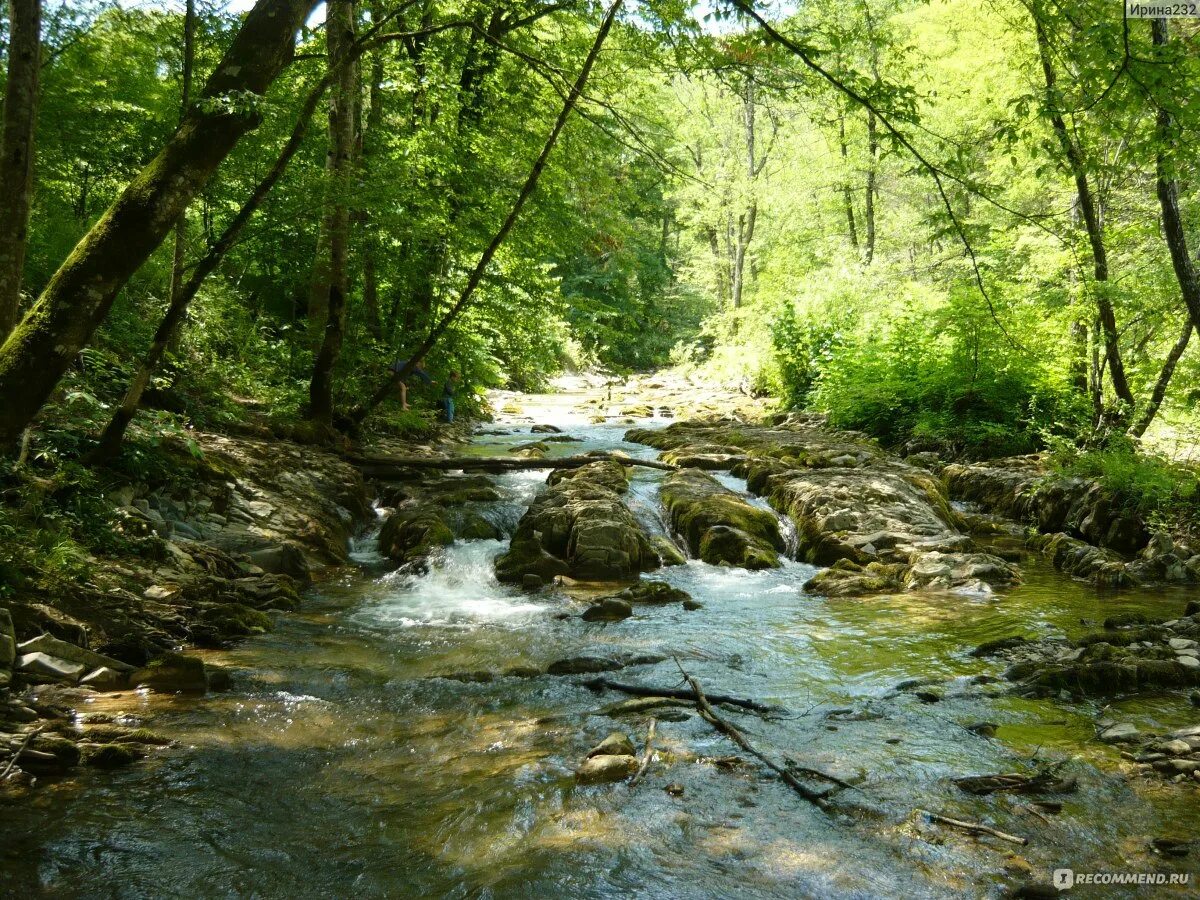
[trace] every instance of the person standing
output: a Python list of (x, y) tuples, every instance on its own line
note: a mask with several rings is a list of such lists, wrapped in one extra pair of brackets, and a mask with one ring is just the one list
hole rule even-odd
[(440, 405), (446, 422), (452, 424), (455, 418), (455, 403), (454, 394), (461, 381), (461, 374), (457, 371), (451, 371), (444, 384)]

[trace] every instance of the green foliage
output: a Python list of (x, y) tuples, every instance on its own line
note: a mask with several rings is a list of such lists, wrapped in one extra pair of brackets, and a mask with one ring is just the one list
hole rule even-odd
[(1057, 443), (1051, 458), (1057, 470), (1065, 474), (1097, 480), (1117, 501), (1136, 510), (1151, 523), (1173, 530), (1185, 526), (1195, 527), (1200, 518), (1196, 505), (1200, 492), (1200, 475), (1194, 467), (1174, 461), (1161, 454), (1145, 452), (1128, 440), (1114, 439), (1103, 449), (1082, 450), (1064, 442)]

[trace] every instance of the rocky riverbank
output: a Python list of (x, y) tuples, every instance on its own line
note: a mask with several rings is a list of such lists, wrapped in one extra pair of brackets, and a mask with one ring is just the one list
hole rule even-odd
[[(781, 547), (778, 534), (746, 523), (747, 512), (731, 514), (720, 491), (698, 489), (707, 477), (699, 469), (727, 469), (796, 524), (798, 558), (826, 568), (805, 587), (828, 596), (849, 596), (909, 589), (951, 590), (979, 593), (1020, 581), (1017, 566), (978, 545), (968, 533), (968, 521), (952, 508), (943, 485), (931, 472), (892, 457), (864, 435), (830, 429), (817, 417), (795, 414), (776, 417), (776, 423), (755, 425), (724, 417), (675, 423), (662, 430), (634, 429), (626, 438), (664, 450), (663, 460), (690, 467), (674, 479), (692, 489), (675, 492), (664, 486), (664, 497), (677, 525), (697, 521), (724, 527), (730, 535), (758, 533), (755, 563), (767, 564)], [(687, 495), (686, 519), (674, 513), (684, 505), (674, 494)], [(697, 544), (695, 530), (687, 532), (689, 542)]]
[(1062, 572), (1104, 587), (1160, 583), (1179, 584), (1200, 582), (1200, 553), (1184, 538), (1153, 530), (1137, 510), (1134, 498), (1115, 496), (1093, 481), (1054, 472), (1044, 454), (977, 463), (947, 465), (942, 472), (950, 497), (1023, 524), (1036, 532), (1029, 537), (1028, 546), (1046, 555)]
[(129, 763), (171, 741), (105, 715), (76, 715), (92, 696), (137, 691), (201, 693), (226, 687), (228, 675), (181, 651), (190, 647), (212, 648), (271, 629), (274, 613), (298, 608), (301, 593), (322, 571), (346, 563), (350, 537), (374, 519), (368, 489), (359, 471), (337, 454), (284, 441), (198, 433), (195, 454), (180, 455), (174, 470), (156, 479), (113, 484), (107, 495), (118, 529), (137, 538), (138, 553), (78, 560), (79, 580), (68, 588), (50, 589), (32, 579), (13, 586), (0, 602), (0, 763), (5, 791), (30, 787), (40, 775), (64, 775), (80, 765), (108, 768)]

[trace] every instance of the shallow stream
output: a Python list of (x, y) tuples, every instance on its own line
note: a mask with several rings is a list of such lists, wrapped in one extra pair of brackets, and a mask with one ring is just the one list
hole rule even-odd
[[(1188, 871), (1190, 859), (1167, 860), (1150, 852), (1151, 837), (1197, 837), (1200, 815), (1195, 788), (1120, 778), (1120, 752), (1093, 739), (1101, 705), (1012, 698), (997, 684), (973, 684), (974, 676), (1000, 674), (1001, 664), (968, 655), (982, 641), (1014, 634), (1075, 634), (1119, 611), (1178, 615), (1187, 592), (1100, 593), (1027, 559), (1023, 586), (994, 597), (907, 594), (883, 598), (831, 600), (805, 595), (800, 587), (816, 569), (793, 561), (766, 573), (717, 568), (696, 561), (652, 575), (687, 589), (705, 607), (648, 606), (618, 624), (581, 622), (582, 604), (561, 595), (530, 595), (496, 583), (491, 566), (501, 541), (458, 542), (423, 577), (391, 572), (366, 538), (355, 549), (356, 565), (314, 591), (301, 613), (280, 616), (275, 632), (205, 658), (234, 670), (234, 691), (199, 699), (135, 694), (98, 698), (87, 710), (116, 714), (179, 738), (182, 745), (117, 774), (97, 774), (41, 789), (29, 805), (5, 808), (0, 826), (0, 893), (13, 896), (504, 897), (893, 897), (987, 896), (1020, 879), (1048, 880), (1053, 868)], [(530, 665), (623, 650), (673, 655), (710, 690), (781, 704), (791, 715), (771, 720), (725, 711), (763, 751), (863, 781), (830, 815), (806, 803), (759, 767), (713, 762), (738, 750), (696, 716), (657, 723), (659, 755), (642, 784), (578, 787), (572, 774), (588, 749), (615, 728), (628, 732), (640, 749), (648, 719), (644, 715), (615, 720), (595, 712), (623, 695), (592, 693), (575, 677), (502, 678), (479, 684), (435, 676)], [(1056, 816), (1030, 813), (1028, 797), (968, 797), (949, 782), (953, 776), (1030, 770), (1033, 759), (1065, 762), (1080, 784)], [(627, 426), (586, 425), (569, 396), (523, 398), (534, 421), (554, 423), (583, 442), (552, 444), (554, 455), (613, 448), (648, 457), (656, 452), (621, 440)], [(1119, 702), (1102, 714), (1157, 729), (1197, 721), (1198, 713), (1183, 697)], [(544, 471), (497, 477), (506, 499), (479, 509), (510, 528), (544, 481)], [(1026, 848), (980, 839), (923, 821), (917, 808), (981, 822), (1030, 838)], [(638, 469), (628, 500), (648, 528), (664, 528), (656, 498), (661, 471)], [(671, 660), (612, 674), (620, 680), (676, 686), (679, 671)], [(894, 686), (910, 678), (944, 678), (942, 702), (926, 703)], [(473, 450), (487, 456), (532, 439), (525, 424), (509, 434), (480, 436)], [(973, 734), (965, 726), (984, 721), (1000, 725), (994, 739)], [(662, 790), (669, 782), (683, 786), (682, 797)]]

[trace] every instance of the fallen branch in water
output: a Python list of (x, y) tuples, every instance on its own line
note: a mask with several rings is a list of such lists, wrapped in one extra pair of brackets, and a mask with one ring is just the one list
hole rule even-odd
[(530, 459), (506, 457), (397, 457), (348, 454), (344, 458), (353, 465), (376, 477), (386, 477), (387, 473), (407, 469), (459, 470), (470, 471), (475, 470), (491, 472), (566, 469), (579, 468), (598, 461), (615, 461), (624, 466), (636, 466), (668, 471), (678, 471), (678, 466), (650, 459), (640, 459), (612, 454), (598, 454), (586, 456), (574, 456), (551, 459)]
[(26, 749), (34, 737), (42, 731), (42, 727), (37, 727), (28, 733), (17, 749), (13, 754), (2, 772), (0, 772), (0, 782), (6, 780), (10, 772), (16, 764), (17, 760)]
[(630, 781), (630, 787), (636, 786), (644, 776), (647, 770), (651, 760), (653, 751), (652, 747), (656, 726), (656, 718), (650, 717), (642, 760), (637, 771)]
[(1008, 842), (1020, 845), (1027, 845), (1029, 839), (1006, 833), (982, 824), (955, 819), (930, 812), (926, 810), (918, 809), (917, 812), (925, 816), (932, 821), (958, 828), (973, 834), (982, 834), (989, 835)]
[[(695, 691), (697, 706), (702, 718), (744, 750), (749, 753), (778, 775), (784, 782), (803, 798), (823, 809), (827, 809), (829, 802), (826, 795), (809, 787), (802, 782), (787, 768), (776, 763), (755, 748), (743, 734), (735, 726), (718, 716), (705, 695), (698, 681), (687, 673), (676, 660), (682, 675)], [(811, 770), (805, 770), (810, 774), (821, 777), (836, 783), (845, 784), (835, 777)]]
[[(590, 689), (597, 690), (609, 689), (635, 696), (650, 697), (663, 697), (693, 701), (698, 701), (698, 696), (694, 688), (657, 687), (616, 682), (601, 676), (585, 680), (583, 684)], [(734, 697), (721, 694), (712, 694), (707, 696), (710, 702), (730, 705), (761, 713), (777, 714), (787, 711), (780, 707), (763, 704), (753, 700)]]

